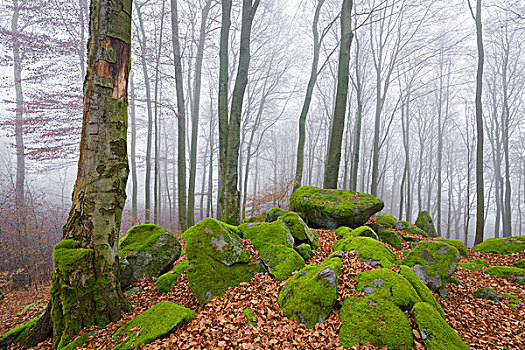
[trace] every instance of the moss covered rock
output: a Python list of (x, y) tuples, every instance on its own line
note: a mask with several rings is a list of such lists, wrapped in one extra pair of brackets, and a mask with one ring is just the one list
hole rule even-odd
[(473, 294), (476, 298), (484, 299), (494, 301), (499, 301), (498, 294), (491, 288), (482, 288), (474, 291)]
[(306, 224), (304, 220), (297, 214), (293, 212), (289, 212), (284, 215), (279, 217), (278, 219), (290, 232), (294, 239), (294, 244), (299, 245), (305, 243), (310, 245), (313, 249), (317, 249), (319, 246), (315, 233), (315, 230), (309, 228)]
[(119, 335), (125, 334), (125, 338), (115, 345), (115, 349), (120, 349), (124, 350), (133, 349), (142, 344), (147, 344), (152, 342), (157, 339), (161, 339), (166, 337), (173, 333), (176, 329), (189, 322), (194, 319), (194, 312), (184, 307), (174, 303), (166, 301), (162, 301), (139, 315), (121, 327), (115, 332), (114, 337), (119, 339)]
[(313, 251), (311, 246), (308, 244), (301, 244), (295, 248), (296, 250), (301, 256), (305, 261), (310, 259), (313, 255)]
[(341, 321), (341, 326), (339, 330), (339, 340), (341, 345), (345, 347), (351, 347), (357, 344), (371, 343), (379, 348), (387, 347), (388, 349), (407, 350), (412, 348), (413, 342), (412, 329), (408, 320), (404, 313), (391, 300), (371, 296), (368, 296), (357, 299), (349, 298), (345, 299), (339, 316)]
[(457, 267), (460, 260), (460, 255), (458, 250), (454, 247), (440, 241), (425, 241), (419, 243), (401, 262), (402, 265), (406, 265), (412, 268), (425, 285), (432, 290), (437, 291), (446, 286), (446, 282), (454, 272)]
[(389, 214), (378, 214), (375, 218), (375, 223), (380, 225), (386, 228), (394, 228), (397, 222), (396, 218), (393, 215)]
[(403, 265), (399, 268), (400, 275), (401, 274), (410, 282), (412, 286), (416, 291), (421, 300), (421, 301), (429, 303), (444, 319), (445, 317), (444, 312), (441, 306), (436, 299), (428, 287), (422, 283), (421, 279), (417, 276), (413, 270), (407, 266)]
[(438, 237), (438, 233), (437, 233), (431, 217), (429, 212), (427, 211), (421, 211), (418, 215), (416, 222), (415, 221), (416, 226), (423, 230), (425, 232), (431, 237)]
[(424, 231), (420, 228), (414, 224), (412, 224), (407, 221), (401, 220), (396, 223), (394, 227), (395, 228), (399, 230), (402, 230), (409, 233), (423, 236), (424, 237), (429, 238), (430, 236)]
[(266, 219), (265, 221), (270, 223), (275, 221), (281, 216), (283, 216), (290, 212), (290, 211), (280, 208), (276, 207), (269, 210), (266, 215)]
[(342, 239), (346, 238), (350, 236), (361, 237), (369, 237), (377, 240), (379, 239), (377, 234), (376, 233), (371, 227), (367, 226), (361, 226), (355, 229), (352, 229), (348, 227), (343, 226), (336, 229), (335, 232), (338, 238)]
[(392, 251), (379, 241), (368, 237), (356, 237), (352, 236), (334, 243), (333, 248), (335, 252), (346, 251), (350, 252), (355, 250), (359, 259), (373, 265), (381, 264), (384, 267), (393, 267), (397, 262), (397, 256)]
[(488, 262), (484, 260), (480, 259), (472, 259), (458, 264), (458, 267), (472, 271), (474, 271), (481, 270), (483, 266), (484, 267), (489, 266)]
[(187, 270), (187, 276), (191, 289), (201, 304), (205, 304), (215, 296), (223, 295), (229, 287), (234, 287), (240, 283), (249, 281), (258, 268), (257, 263), (250, 261), (249, 257), (243, 249), (240, 237), (221, 222), (211, 218), (207, 218), (194, 226), (189, 228), (184, 234), (187, 240), (186, 251), (190, 266)]
[(418, 326), (421, 336), (428, 350), (469, 350), (469, 348), (458, 335), (429, 303), (421, 302), (415, 305), (412, 310), (411, 313), (414, 317)]
[(295, 241), (290, 231), (284, 223), (279, 220), (271, 223), (258, 223), (250, 225), (241, 225), (239, 227), (246, 239), (250, 239), (255, 249), (259, 251), (262, 263), (270, 274), (279, 280), (284, 280), (290, 276), (295, 271), (301, 269), (304, 265), (304, 260), (298, 252), (293, 249)]
[(390, 300), (399, 307), (408, 310), (416, 303), (421, 301), (420, 297), (410, 282), (403, 276), (389, 269), (383, 268), (363, 272), (358, 274), (354, 280), (358, 282), (357, 289), (358, 291), (362, 291), (377, 298), (379, 297)]
[(156, 281), (157, 293), (161, 294), (169, 292), (172, 286), (176, 284), (178, 277), (182, 275), (186, 270), (189, 266), (189, 261), (186, 260), (181, 262), (172, 270), (160, 276)]
[(442, 241), (448, 244), (457, 248), (461, 256), (465, 258), (468, 258), (468, 253), (466, 245), (460, 240), (456, 239), (449, 239), (441, 237), (439, 237), (438, 240)]
[(19, 325), (8, 331), (0, 336), (0, 348), (4, 348), (11, 344), (15, 343), (19, 343), (31, 328), (33, 327), (43, 314), (36, 317)]
[(279, 294), (278, 301), (279, 305), (285, 316), (305, 325), (310, 328), (314, 327), (318, 323), (323, 323), (327, 318), (336, 302), (337, 294), (337, 278), (341, 271), (341, 260), (338, 254), (333, 254), (319, 265), (310, 265), (304, 268), (296, 274), (284, 285)]
[(380, 240), (390, 245), (396, 249), (400, 250), (402, 247), (402, 239), (400, 234), (396, 232), (389, 230), (383, 230), (378, 233), (378, 235)]
[(513, 263), (513, 265), (519, 268), (525, 268), (525, 259), (523, 259)]
[(366, 223), (371, 216), (383, 209), (384, 205), (383, 201), (369, 194), (364, 193), (330, 189), (324, 189), (308, 186), (303, 186), (294, 191), (290, 200), (290, 206), (292, 210), (304, 213), (308, 219), (308, 224), (313, 227), (328, 228), (336, 228), (341, 226), (356, 227), (360, 226)]
[(525, 250), (525, 236), (515, 236), (517, 237), (497, 238), (492, 238), (488, 239), (481, 243), (473, 247), (472, 250), (476, 252), (489, 253), (494, 253), (503, 255), (507, 255), (517, 253)]
[(489, 275), (495, 276), (506, 279), (521, 285), (525, 286), (525, 269), (515, 267), (503, 266), (497, 266), (493, 267), (486, 268), (484, 272)]
[(157, 277), (169, 270), (174, 262), (180, 257), (181, 251), (181, 244), (175, 236), (156, 225), (146, 224), (132, 227), (127, 233), (119, 242), (119, 250), (121, 277), (121, 286), (124, 290), (133, 282), (146, 276), (153, 277)]

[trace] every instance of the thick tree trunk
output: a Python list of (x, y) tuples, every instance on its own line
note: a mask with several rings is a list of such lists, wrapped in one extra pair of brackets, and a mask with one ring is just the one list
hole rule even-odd
[[(77, 179), (74, 186), (72, 207), (66, 224), (63, 229), (63, 240), (55, 246), (53, 254), (53, 274), (50, 292), (50, 319), (45, 314), (37, 323), (34, 329), (44, 336), (51, 320), (53, 325), (54, 347), (59, 348), (65, 345), (82, 329), (95, 324), (101, 326), (120, 319), (122, 310), (129, 310), (129, 303), (121, 291), (119, 273), (118, 242), (122, 212), (126, 198), (126, 184), (129, 172), (127, 154), (127, 108), (128, 102), (127, 89), (130, 59), (131, 27), (131, 0), (113, 1), (91, 0), (90, 37), (88, 48), (88, 71), (84, 85), (84, 108)], [(35, 338), (24, 340), (25, 346), (43, 339)]]
[(324, 188), (333, 189), (337, 188), (338, 182), (341, 154), (341, 149), (346, 113), (349, 78), (349, 73), (350, 51), (353, 34), (350, 25), (351, 22), (352, 0), (343, 0), (341, 15), (341, 42), (339, 58), (338, 76), (338, 80), (335, 105), (329, 148), (328, 158), (325, 170), (324, 183)]
[(187, 217), (186, 177), (186, 118), (182, 71), (182, 60), (179, 39), (177, 0), (171, 0), (171, 5), (172, 37), (174, 54), (175, 76), (177, 95), (177, 109), (178, 131), (178, 207), (179, 229), (182, 233), (187, 227)]

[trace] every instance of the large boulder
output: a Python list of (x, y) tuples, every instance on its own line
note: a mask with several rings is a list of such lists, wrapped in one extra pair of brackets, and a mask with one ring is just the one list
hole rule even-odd
[(361, 226), (367, 222), (371, 216), (383, 209), (384, 205), (383, 201), (369, 194), (364, 193), (330, 189), (324, 189), (308, 186), (303, 186), (294, 191), (290, 199), (290, 206), (292, 210), (304, 213), (308, 219), (308, 224), (313, 227), (327, 228), (332, 229), (342, 226), (355, 227)]
[(348, 251), (348, 252), (357, 251), (358, 260), (369, 263), (375, 266), (379, 264), (383, 267), (392, 267), (398, 262), (397, 256), (392, 251), (379, 241), (369, 237), (358, 237), (350, 236), (346, 238), (338, 241), (333, 244), (333, 248), (335, 252)]
[(460, 240), (458, 239), (447, 239), (449, 238), (438, 237), (438, 240), (442, 241), (448, 244), (457, 248), (461, 256), (465, 258), (468, 258), (468, 253), (466, 245)]
[(175, 331), (183, 325), (194, 319), (194, 312), (180, 305), (167, 301), (161, 301), (161, 302), (137, 316), (118, 329), (112, 337), (117, 338), (117, 343), (114, 348), (116, 349), (129, 350), (137, 348), (141, 345), (150, 343), (157, 339), (165, 338)]
[(417, 219), (415, 223), (416, 225), (417, 226), (427, 233), (430, 237), (438, 237), (438, 233), (437, 233), (431, 217), (429, 212), (427, 211), (421, 211), (418, 215)]
[(381, 231), (378, 234), (379, 238), (381, 241), (390, 245), (394, 248), (398, 250), (402, 249), (402, 235), (397, 232), (386, 229)]
[(120, 239), (119, 244), (119, 248), (121, 287), (125, 289), (133, 282), (146, 276), (153, 277), (157, 277), (171, 269), (174, 262), (180, 257), (181, 251), (181, 244), (175, 236), (158, 226), (149, 224), (145, 224), (132, 227), (125, 236)]
[(225, 224), (212, 218), (207, 218), (185, 231), (184, 236), (187, 241), (186, 252), (190, 265), (187, 271), (187, 276), (191, 289), (202, 306), (214, 297), (223, 295), (229, 287), (233, 287), (242, 282), (249, 282), (258, 268), (257, 262), (252, 261), (244, 250), (239, 236)]
[(455, 247), (440, 241), (425, 241), (419, 243), (401, 262), (400, 264), (410, 266), (426, 286), (435, 291), (444, 290), (446, 283), (457, 267), (460, 260), (460, 253)]
[(517, 253), (525, 250), (525, 236), (513, 236), (515, 237), (497, 238), (492, 238), (488, 239), (481, 243), (473, 247), (472, 250), (476, 252), (487, 253), (493, 253), (497, 254), (506, 255)]
[(337, 280), (338, 276), (341, 272), (341, 258), (342, 254), (333, 254), (319, 265), (310, 265), (304, 268), (287, 281), (279, 294), (278, 303), (285, 316), (305, 325), (309, 328), (313, 327), (318, 323), (323, 323), (327, 318), (335, 304), (337, 296)]
[(279, 217), (278, 219), (290, 232), (294, 239), (294, 244), (299, 245), (305, 243), (310, 245), (313, 249), (317, 249), (319, 246), (317, 239), (315, 230), (309, 228), (305, 222), (297, 213), (293, 212), (289, 212), (284, 215)]
[(279, 280), (284, 280), (290, 276), (295, 271), (301, 269), (304, 265), (304, 258), (294, 249), (295, 243), (295, 239), (285, 223), (280, 220), (270, 223), (257, 223), (239, 226), (244, 238), (251, 240), (255, 249), (259, 251), (262, 264), (272, 276)]
[(352, 236), (369, 237), (377, 240), (379, 239), (377, 234), (376, 233), (371, 227), (367, 226), (361, 226), (355, 229), (352, 229), (348, 227), (342, 226), (335, 230), (336, 235), (340, 239), (344, 239), (350, 237), (348, 236)]

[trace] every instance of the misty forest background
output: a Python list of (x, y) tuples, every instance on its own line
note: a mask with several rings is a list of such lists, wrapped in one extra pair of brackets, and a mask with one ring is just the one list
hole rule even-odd
[[(341, 162), (337, 188), (373, 193), (386, 202), (384, 211), (412, 223), (420, 210), (429, 210), (441, 235), (474, 244), (476, 213), (476, 153), (477, 141), (475, 99), (478, 55), (474, 11), (466, 0), (434, 1), (400, 0), (355, 0), (350, 24), (354, 34), (350, 56), (350, 79), (343, 133)], [(86, 71), (86, 43), (88, 38), (89, 0), (1, 0), (0, 13), (0, 288), (8, 283), (27, 285), (50, 280), (52, 246), (60, 240), (71, 202), (71, 191), (76, 173), (82, 114), (82, 84)], [(218, 105), (219, 79), (219, 39), (221, 28), (221, 2), (216, 0), (135, 0), (133, 12), (128, 147), (131, 172), (127, 188), (128, 196), (121, 232), (138, 223), (154, 222), (169, 230), (178, 232), (208, 216), (221, 217), (218, 199), (220, 194)], [(263, 0), (254, 17), (251, 38), (251, 59), (241, 119), (238, 183), (241, 219), (261, 214), (275, 206), (286, 207), (296, 179), (299, 119), (306, 116), (302, 184), (322, 187), (329, 150), (336, 96), (339, 57), (341, 0)], [(483, 1), (483, 41), (485, 58), (482, 103), (483, 112), (484, 238), (523, 235), (525, 220), (525, 5), (519, 0)], [(239, 61), (242, 1), (234, 0), (233, 4), (229, 64), (229, 99), (232, 95)], [(176, 66), (182, 71), (183, 105), (177, 103)]]

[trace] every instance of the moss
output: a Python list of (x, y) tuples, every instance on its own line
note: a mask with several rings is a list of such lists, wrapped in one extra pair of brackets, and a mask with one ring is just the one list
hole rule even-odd
[(458, 335), (429, 303), (421, 302), (414, 306), (411, 312), (415, 319), (418, 325), (422, 339), (423, 339), (428, 350), (469, 350), (469, 348), (461, 339)]
[(116, 348), (124, 350), (129, 349), (133, 349), (142, 344), (150, 343), (155, 340), (164, 338), (175, 331), (179, 327), (191, 321), (194, 317), (194, 312), (184, 307), (174, 303), (166, 301), (162, 301), (136, 317), (121, 327), (115, 332), (114, 337), (117, 338), (121, 334), (126, 335), (123, 340), (116, 344)]
[(440, 237), (437, 239), (457, 248), (461, 256), (465, 258), (468, 258), (468, 255), (467, 248), (464, 243), (460, 240), (456, 239), (449, 239), (441, 237)]
[(458, 264), (458, 267), (472, 271), (476, 271), (481, 270), (483, 266), (484, 267), (489, 266), (488, 262), (484, 260), (480, 259), (472, 259)]
[(498, 294), (491, 288), (482, 288), (474, 291), (473, 294), (476, 298), (479, 298), (494, 301), (499, 301)]
[(395, 228), (413, 234), (420, 235), (424, 237), (429, 238), (430, 236), (424, 231), (420, 228), (418, 227), (414, 224), (412, 224), (407, 221), (401, 220), (396, 223)]
[(402, 247), (402, 242), (401, 235), (398, 233), (393, 231), (387, 230), (381, 230), (378, 235), (381, 240), (382, 241), (390, 245), (399, 251)]
[(79, 263), (92, 259), (93, 253), (93, 249), (86, 249), (82, 248), (82, 242), (77, 241), (69, 239), (61, 241), (54, 247), (53, 254), (53, 264), (54, 268), (57, 268), (64, 273), (75, 271), (78, 267)]
[(378, 235), (376, 233), (371, 227), (367, 226), (361, 226), (355, 229), (353, 229), (346, 227), (342, 226), (335, 230), (336, 235), (340, 239), (348, 238), (349, 236), (362, 237), (369, 237), (377, 240), (378, 239)]
[(519, 268), (525, 268), (525, 259), (523, 259), (518, 261), (517, 261), (513, 263), (513, 265)]
[(525, 269), (515, 267), (503, 266), (497, 266), (493, 267), (486, 268), (484, 272), (489, 275), (495, 276), (509, 280), (518, 284), (525, 286)]
[(185, 260), (180, 263), (171, 271), (159, 277), (156, 282), (157, 292), (160, 294), (169, 292), (172, 286), (176, 284), (178, 277), (182, 275), (189, 266), (189, 261)]
[(64, 347), (60, 349), (63, 350), (72, 350), (76, 349), (80, 347), (87, 341), (89, 337), (97, 333), (95, 332), (97, 331), (90, 331), (78, 337), (67, 345)]
[(390, 300), (396, 304), (399, 308), (409, 309), (416, 303), (421, 301), (420, 297), (412, 285), (407, 279), (393, 271), (385, 268), (361, 272), (354, 278), (358, 283), (356, 289), (371, 295), (376, 298), (382, 298)]
[(396, 255), (380, 242), (368, 237), (355, 237), (351, 236), (345, 239), (334, 242), (333, 248), (335, 252), (344, 251), (358, 251), (358, 257), (365, 260), (377, 261), (384, 267), (392, 267), (397, 263), (397, 259)]
[(472, 248), (472, 250), (476, 252), (489, 253), (494, 253), (503, 255), (507, 255), (517, 253), (525, 250), (525, 236), (515, 236), (517, 237), (497, 238), (492, 238), (488, 239)]
[(153, 247), (158, 240), (160, 236), (167, 232), (159, 226), (151, 224), (144, 224), (142, 225), (134, 226), (119, 240), (119, 257), (121, 258), (134, 253), (147, 251)]
[(420, 242), (408, 256), (401, 261), (401, 265), (406, 265), (412, 267), (419, 265), (423, 267), (428, 277), (439, 276), (443, 284), (454, 272), (460, 259), (460, 254), (456, 248), (440, 241), (423, 241), (425, 242)]
[(389, 214), (378, 214), (375, 219), (375, 223), (376, 223), (384, 227), (391, 228), (393, 228), (397, 222), (397, 221), (393, 215)]
[(257, 321), (254, 321), (255, 317), (253, 314), (253, 313), (251, 308), (245, 308), (243, 312), (247, 320), (247, 323), (255, 327), (256, 325), (257, 327)]
[(391, 301), (386, 299), (368, 296), (358, 299), (349, 298), (345, 299), (339, 316), (342, 323), (339, 332), (339, 340), (341, 345), (345, 347), (352, 347), (357, 344), (366, 344), (368, 341), (379, 348), (385, 347), (388, 349), (407, 350), (412, 348), (413, 342), (412, 329), (408, 320), (404, 313)]
[(42, 314), (27, 321), (17, 326), (5, 333), (0, 336), (0, 348), (1, 348), (13, 343), (19, 343), (23, 338), (28, 331), (33, 327), (43, 314)]
[(435, 228), (431, 217), (429, 212), (427, 211), (421, 211), (418, 215), (417, 219), (415, 223), (417, 227), (424, 231), (431, 237), (438, 237), (438, 233), (437, 233)]
[(289, 230), (295, 241), (295, 244), (304, 243), (311, 244), (312, 248), (316, 249), (319, 245), (312, 229), (309, 228), (300, 216), (293, 212), (289, 212), (284, 215), (279, 217), (278, 220)]
[(283, 216), (290, 212), (289, 211), (281, 208), (276, 207), (269, 210), (266, 215), (266, 222), (273, 222), (277, 220), (280, 216)]
[(415, 273), (414, 271), (407, 266), (402, 265), (399, 269), (400, 273), (410, 282), (412, 286), (415, 290), (422, 301), (429, 303), (444, 319), (445, 317), (444, 312), (441, 306), (436, 299), (430, 290), (421, 280)]
[(313, 253), (311, 246), (307, 244), (301, 244), (295, 248), (298, 253), (299, 253), (304, 260), (308, 260), (312, 257)]
[(304, 186), (295, 190), (290, 199), (290, 206), (292, 210), (304, 213), (308, 219), (308, 223), (317, 227), (334, 228), (341, 226), (357, 227), (362, 225), (375, 213), (383, 209), (384, 203), (379, 199), (369, 194), (364, 193), (339, 190), (325, 189), (309, 186)]
[(333, 254), (319, 265), (309, 265), (302, 269), (296, 274), (284, 285), (279, 294), (278, 301), (279, 305), (285, 316), (305, 325), (310, 328), (314, 327), (318, 323), (323, 323), (326, 319), (331, 311), (336, 301), (337, 295), (337, 277), (341, 272), (342, 265), (340, 258)]
[(520, 298), (514, 295), (504, 293), (500, 293), (499, 295), (498, 293), (498, 297), (507, 299), (509, 303), (510, 308), (514, 311), (516, 311), (523, 302), (522, 302)]
[(401, 235), (401, 237), (404, 241), (412, 243), (417, 243), (421, 241), (419, 238), (407, 235)]

